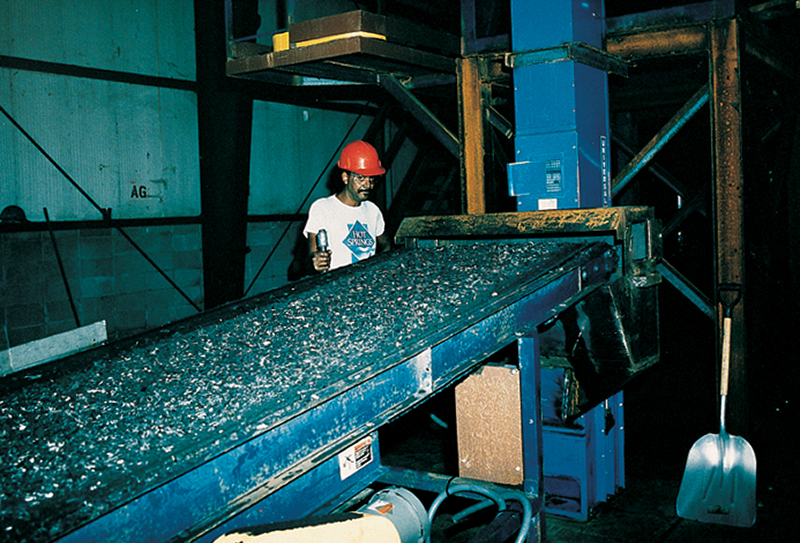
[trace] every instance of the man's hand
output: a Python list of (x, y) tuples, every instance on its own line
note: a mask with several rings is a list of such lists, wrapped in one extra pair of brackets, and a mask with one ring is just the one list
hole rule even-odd
[(330, 270), (331, 252), (332, 251), (328, 250), (326, 251), (319, 251), (312, 253), (312, 263), (315, 270), (319, 272)]

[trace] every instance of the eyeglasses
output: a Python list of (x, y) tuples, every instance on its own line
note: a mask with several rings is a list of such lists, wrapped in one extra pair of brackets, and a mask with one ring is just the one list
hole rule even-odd
[(376, 178), (372, 176), (366, 176), (359, 174), (355, 173), (351, 173), (351, 179), (355, 181), (359, 184), (363, 184), (367, 183), (374, 184)]

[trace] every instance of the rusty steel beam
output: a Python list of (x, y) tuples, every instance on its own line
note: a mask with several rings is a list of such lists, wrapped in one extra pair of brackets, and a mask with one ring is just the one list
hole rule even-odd
[[(742, 155), (743, 143), (740, 66), (741, 57), (740, 40), (740, 24), (735, 18), (713, 22), (709, 26), (709, 44), (711, 92), (710, 96), (713, 145), (715, 239), (715, 279), (717, 285), (739, 285), (744, 287), (745, 276), (743, 159)], [(741, 435), (748, 433), (748, 407), (745, 329), (745, 295), (732, 311), (732, 327), (729, 387), (727, 405), (730, 432)], [(718, 331), (721, 338), (723, 316), (722, 307), (718, 304)], [(720, 292), (721, 302), (725, 303), (725, 293)]]
[(621, 207), (562, 209), (542, 211), (491, 213), (479, 216), (469, 215), (426, 216), (408, 217), (404, 220), (395, 236), (397, 241), (413, 237), (438, 238), (464, 237), (470, 235), (508, 237), (551, 235), (556, 232), (563, 234), (588, 235), (600, 233), (613, 233), (616, 240), (623, 239), (628, 228), (634, 223), (640, 223), (654, 219), (653, 208), (641, 206), (627, 206)]
[(483, 84), (484, 61), (479, 56), (470, 56), (459, 60), (457, 64), (459, 107), (460, 154), (462, 189), (462, 211), (467, 214), (486, 214), (486, 185), (485, 178), (486, 140), (488, 133), (486, 107), (489, 102), (490, 87)]
[(704, 53), (707, 48), (707, 39), (706, 24), (664, 30), (639, 32), (630, 34), (610, 35), (606, 42), (606, 50), (609, 54), (628, 59), (655, 56), (695, 53)]

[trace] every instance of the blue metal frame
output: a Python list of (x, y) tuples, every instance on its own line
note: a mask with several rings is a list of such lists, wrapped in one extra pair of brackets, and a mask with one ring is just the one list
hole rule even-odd
[[(509, 193), (516, 198), (518, 211), (602, 207), (611, 205), (608, 150), (609, 134), (607, 74), (605, 70), (597, 67), (599, 60), (604, 69), (609, 66), (610, 59), (597, 54), (589, 55), (584, 52), (602, 49), (604, 6), (602, 0), (588, 2), (576, 0), (546, 0), (533, 3), (528, 0), (513, 0), (512, 5), (512, 52), (509, 56), (510, 65), (514, 67), (516, 137), (514, 162), (508, 165)], [(624, 66), (619, 61), (614, 66)]]
[[(520, 374), (520, 388), (522, 431), (523, 470), (524, 474), (523, 489), (526, 494), (539, 499), (537, 511), (544, 508), (545, 485), (544, 480), (544, 460), (543, 421), (541, 395), (541, 378), (540, 347), (538, 331), (519, 339), (518, 345), (518, 359)], [(538, 531), (539, 540), (546, 541), (546, 524), (544, 515), (537, 515), (537, 530), (532, 530), (534, 533)]]
[[(603, 1), (557, 0), (536, 1), (512, 0), (512, 52), (509, 63), (514, 69), (516, 127), (515, 162), (508, 166), (509, 194), (515, 197), (518, 211), (528, 211), (611, 206), (612, 197), (609, 165), (609, 126), (607, 68), (624, 66), (600, 55), (572, 54), (602, 48), (605, 14)], [(588, 518), (589, 509), (624, 486), (624, 441), (621, 424), (606, 428), (607, 416), (622, 421), (622, 392), (607, 401), (614, 407), (611, 414), (601, 405), (578, 419), (579, 430), (544, 425), (544, 453), (547, 460), (544, 484), (548, 494), (572, 495), (570, 499), (550, 503), (548, 511), (580, 519)]]
[[(379, 364), (323, 391), (303, 410), (289, 414), (262, 433), (220, 452), (217, 456), (146, 491), (67, 534), (58, 534), (55, 540), (64, 542), (121, 541), (169, 541), (206, 540), (231, 529), (251, 524), (300, 518), (351, 496), (380, 476), (380, 458), (376, 452), (375, 463), (348, 479), (341, 480), (337, 468), (337, 454), (375, 431), (378, 427), (425, 401), (428, 397), (476, 369), (490, 354), (530, 333), (536, 333), (534, 328), (603, 284), (609, 277), (586, 270), (613, 269), (616, 259), (605, 242), (580, 243), (567, 261), (559, 260), (557, 267), (511, 292), (499, 293), (490, 304), (472, 309), (473, 313), (461, 320), (463, 328), (455, 330), (448, 325), (429, 336), (429, 343), (403, 346), (402, 352), (417, 352), (385, 365)], [(526, 490), (536, 504), (541, 502), (541, 442), (536, 421), (525, 427), (526, 455)], [(533, 395), (538, 394), (536, 355), (531, 355), (524, 364), (523, 388)], [(527, 421), (540, 420), (538, 402), (522, 405)], [(526, 352), (533, 353), (534, 347), (526, 339), (522, 343)]]

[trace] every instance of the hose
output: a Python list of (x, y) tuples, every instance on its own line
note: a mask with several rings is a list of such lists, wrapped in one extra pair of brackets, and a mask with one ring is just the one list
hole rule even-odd
[(468, 516), (484, 509), (494, 504), (494, 500), (488, 499), (477, 503), (465, 509), (460, 512), (453, 515), (452, 519), (455, 524), (459, 522)]
[[(484, 496), (488, 498), (461, 511), (453, 516), (453, 521), (457, 522), (469, 515), (495, 504), (498, 508), (498, 513), (506, 510), (506, 500), (514, 500), (520, 502), (523, 508), (522, 525), (514, 543), (522, 543), (528, 536), (532, 519), (532, 508), (528, 499), (524, 492), (516, 490), (506, 490), (501, 493), (479, 485), (464, 483), (449, 487), (435, 498), (430, 507), (428, 514), (428, 525), (432, 525), (436, 512), (446, 498), (459, 493), (470, 492)], [(430, 543), (430, 532), (425, 541)]]
[[(449, 486), (435, 498), (429, 509), (428, 516), (428, 525), (432, 525), (437, 510), (446, 498), (453, 495), (464, 492), (471, 492), (485, 496), (498, 506), (498, 512), (505, 510), (505, 502), (499, 493), (487, 488), (478, 485), (470, 484), (458, 484), (451, 487)], [(430, 543), (430, 532), (426, 539), (426, 543)]]
[(533, 514), (530, 502), (524, 492), (517, 490), (508, 490), (503, 493), (504, 500), (514, 500), (521, 503), (523, 507), (523, 512), (522, 525), (515, 541), (515, 543), (522, 543), (527, 538), (532, 520)]

